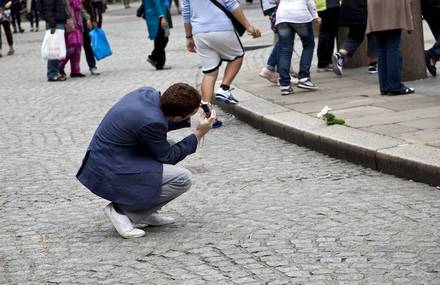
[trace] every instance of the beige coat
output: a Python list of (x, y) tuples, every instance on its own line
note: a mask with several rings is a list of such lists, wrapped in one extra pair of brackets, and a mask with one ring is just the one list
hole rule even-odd
[(367, 33), (399, 29), (410, 31), (414, 30), (414, 26), (411, 5), (411, 0), (368, 0), (368, 12)]

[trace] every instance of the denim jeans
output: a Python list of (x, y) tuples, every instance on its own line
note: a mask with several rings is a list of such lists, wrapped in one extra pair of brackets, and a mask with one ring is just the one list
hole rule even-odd
[(375, 33), (377, 39), (378, 49), (378, 60), (379, 82), (381, 92), (393, 91), (397, 91), (401, 89), (402, 85), (401, 79), (402, 63), (402, 56), (400, 46), (401, 30), (389, 30), (387, 31), (379, 32)]
[(299, 75), (299, 79), (310, 77), (310, 69), (313, 57), (315, 43), (313, 31), (312, 22), (307, 23), (281, 23), (277, 25), (279, 37), (279, 50), (278, 71), (280, 75), (280, 86), (290, 86), (290, 73), (289, 75), (293, 50), (295, 33), (297, 33), (301, 40), (303, 48), (300, 61)]
[(267, 67), (272, 70), (275, 71), (275, 67), (279, 66), (278, 65), (279, 47), (279, 41), (277, 41), (274, 45), (271, 53), (268, 59), (267, 63)]
[[(47, 69), (47, 78), (50, 79), (55, 77), (58, 76), (59, 72), (59, 60), (48, 60)], [(64, 30), (64, 24), (58, 23), (56, 25), (56, 29), (60, 29)], [(50, 28), (48, 24), (46, 22), (46, 30), (50, 30)]]
[(428, 24), (436, 41), (433, 47), (427, 51), (430, 56), (436, 60), (440, 60), (440, 5), (439, 1), (429, 0), (422, 0), (422, 13), (424, 18)]

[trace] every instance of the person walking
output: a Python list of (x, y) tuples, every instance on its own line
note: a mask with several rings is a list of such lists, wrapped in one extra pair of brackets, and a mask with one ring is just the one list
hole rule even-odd
[[(27, 13), (31, 28), (30, 29), (31, 32), (38, 32), (39, 30), (39, 13), (37, 7), (37, 0), (27, 0), (26, 5)], [(35, 29), (34, 27), (35, 25)]]
[(147, 60), (156, 70), (168, 69), (171, 67), (165, 66), (166, 58), (166, 54), (165, 49), (168, 43), (170, 30), (172, 26), (171, 16), (168, 8), (166, 4), (163, 0), (143, 0), (142, 6), (138, 9), (139, 13), (137, 15), (145, 19), (148, 31), (148, 37), (150, 40), (154, 40), (154, 48), (150, 55), (148, 55)]
[(317, 56), (318, 60), (317, 71), (320, 72), (333, 71), (332, 60), (332, 56), (334, 52), (336, 38), (338, 30), (339, 25), (340, 9), (340, 0), (316, 0), (318, 14), (322, 21), (320, 26), (319, 35), (318, 45), (317, 50)]
[(273, 83), (278, 83), (279, 77), (277, 71), (279, 48), (278, 37), (276, 27), (275, 28), (276, 11), (279, 4), (279, 0), (272, 0), (274, 1), (266, 0), (261, 0), (261, 6), (263, 11), (263, 15), (269, 17), (271, 28), (274, 33), (274, 42), (271, 53), (268, 58), (266, 66), (260, 71), (259, 76)]
[(198, 112), (201, 98), (199, 92), (189, 85), (182, 83), (177, 83), (172, 85), (161, 95), (159, 91), (149, 87), (140, 88), (126, 95), (109, 110), (95, 132), (76, 177), (87, 188), (95, 194), (111, 202), (104, 209), (105, 214), (110, 220), (117, 231), (123, 238), (135, 238), (145, 235), (145, 231), (135, 227), (136, 223), (156, 226), (170, 224), (174, 222), (173, 218), (161, 215), (157, 212), (165, 205), (191, 188), (192, 181), (191, 172), (184, 168), (175, 165), (190, 154), (195, 153), (198, 144), (211, 128), (212, 124), (216, 117), (214, 112), (210, 118), (201, 118), (193, 133), (175, 144), (170, 144), (167, 138), (167, 133), (173, 130), (190, 126), (190, 117)]
[[(265, 79), (272, 83), (279, 84), (279, 75), (277, 71), (278, 66), (279, 48), (279, 43), (277, 29), (275, 25), (276, 21), (276, 11), (279, 4), (280, 0), (262, 0), (261, 2), (264, 15), (268, 15), (270, 20), (271, 28), (274, 33), (274, 44), (271, 52), (269, 56), (265, 67), (263, 67), (259, 74), (260, 77)], [(291, 67), (290, 71), (291, 83), (297, 85), (299, 81), (297, 72), (295, 72)]]
[(434, 44), (430, 49), (425, 51), (425, 56), (427, 68), (431, 75), (436, 76), (437, 74), (436, 64), (440, 59), (440, 0), (421, 0), (422, 8), (422, 14), (429, 26), (433, 35), (436, 40)]
[(97, 68), (96, 63), (95, 57), (91, 45), (91, 39), (89, 33), (92, 29), (98, 27), (98, 25), (94, 11), (93, 6), (92, 0), (83, 0), (83, 7), (86, 11), (87, 17), (83, 14), (83, 29), (84, 27), (83, 36), (83, 46), (86, 57), (87, 62), (91, 75), (96, 75), (94, 76), (100, 75)]
[(11, 1), (7, 0), (0, 0), (0, 57), (2, 57), (2, 34), (1, 32), (2, 26), (5, 33), (6, 38), (9, 46), (9, 51), (8, 49), (7, 55), (13, 55), (15, 51), (13, 45), (13, 36), (11, 31), (11, 27), (10, 20), (11, 22), (10, 13)]
[[(218, 76), (218, 70), (224, 60), (227, 64), (220, 88), (218, 88), (215, 94), (215, 99), (226, 103), (237, 104), (238, 100), (233, 96), (230, 87), (235, 77), (238, 73), (243, 62), (244, 50), (239, 37), (235, 30), (230, 18), (222, 10), (209, 0), (183, 0), (183, 14), (186, 37), (187, 41), (186, 46), (189, 52), (197, 53), (201, 59), (203, 76), (201, 85), (202, 101), (202, 107), (206, 114), (209, 115), (214, 94), (215, 83)], [(234, 17), (254, 38), (262, 36), (260, 31), (250, 24), (243, 12), (239, 3), (235, 0), (215, 0), (221, 5), (230, 13), (230, 17)], [(214, 125), (215, 128), (222, 126), (222, 122), (217, 120)]]
[[(13, 33), (17, 33), (18, 32), (22, 33), (25, 31), (24, 30), (21, 26), (21, 11), (22, 7), (21, 2), (20, 0), (12, 0), (11, 10), (12, 22), (13, 29)], [(18, 26), (18, 30), (17, 28)]]
[(378, 58), (379, 84), (381, 95), (404, 95), (414, 93), (414, 89), (406, 86), (402, 82), (401, 78), (402, 66), (402, 56), (400, 46), (401, 34), (402, 30), (411, 31), (414, 29), (410, 0), (368, 0), (368, 18), (367, 33), (376, 35), (378, 46)]
[[(341, 26), (348, 27), (349, 31), (346, 39), (342, 43), (339, 51), (332, 56), (332, 67), (335, 74), (341, 76), (343, 73), (343, 68), (348, 58), (353, 56), (355, 52), (360, 46), (364, 40), (366, 32), (368, 12), (367, 5), (367, 0), (343, 0), (341, 6), (340, 18), (339, 25)], [(368, 38), (368, 54), (370, 59), (369, 68), (369, 73), (376, 73), (377, 67), (376, 68), (377, 58), (377, 46), (374, 37), (370, 36)]]
[(320, 25), (320, 19), (317, 12), (314, 0), (281, 0), (277, 10), (276, 19), (276, 25), (279, 36), (279, 54), (278, 67), (280, 78), (280, 87), (281, 95), (288, 95), (293, 93), (293, 88), (291, 84), (291, 78), (289, 73), (291, 64), (295, 34), (298, 34), (301, 40), (303, 48), (300, 61), (298, 88), (312, 90), (318, 87), (311, 81), (310, 70), (315, 46), (312, 21)]
[[(70, 16), (69, 11), (66, 0), (39, 0), (39, 11), (41, 16), (46, 22), (46, 30), (50, 30), (53, 35), (57, 29), (64, 31), (66, 22)], [(48, 60), (47, 69), (47, 75), (48, 81), (54, 82), (55, 81), (65, 81), (66, 77), (59, 72), (59, 60)]]
[(66, 25), (66, 31), (65, 35), (66, 39), (66, 58), (60, 61), (59, 66), (60, 73), (64, 76), (66, 76), (65, 71), (64, 71), (66, 63), (70, 61), (71, 70), (70, 77), (74, 78), (77, 77), (85, 77), (85, 75), (80, 72), (80, 68), (81, 48), (83, 44), (83, 22), (81, 13), (82, 7), (82, 0), (69, 0), (69, 7), (71, 18), (68, 19)]

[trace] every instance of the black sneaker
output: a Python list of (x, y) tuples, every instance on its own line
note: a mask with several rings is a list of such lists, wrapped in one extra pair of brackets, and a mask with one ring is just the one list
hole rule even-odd
[(70, 76), (72, 78), (82, 78), (87, 76), (81, 73), (71, 73)]
[(311, 82), (310, 78), (303, 78), (299, 80), (298, 87), (299, 88), (311, 90), (316, 90), (318, 89), (317, 85), (316, 85), (312, 82)]
[(147, 62), (149, 62), (153, 67), (157, 68), (157, 64), (159, 64), (151, 58), (151, 56), (150, 54), (147, 58)]
[(215, 119), (215, 120), (212, 127), (214, 129), (222, 127), (222, 121), (221, 121), (217, 119)]
[(345, 60), (343, 56), (338, 52), (339, 53), (335, 53), (332, 57), (333, 70), (335, 74), (341, 76), (343, 73), (343, 66), (345, 62)]
[(429, 72), (432, 76), (436, 76), (437, 75), (437, 71), (436, 69), (435, 62), (433, 65), (432, 60), (432, 59), (428, 52), (426, 50), (425, 53), (425, 59), (427, 68)]
[(294, 91), (292, 87), (293, 86), (288, 85), (290, 86), (280, 86), (281, 95), (284, 96), (289, 95), (294, 93)]
[(370, 74), (374, 74), (378, 73), (378, 64), (377, 63), (369, 65), (368, 69), (368, 73)]

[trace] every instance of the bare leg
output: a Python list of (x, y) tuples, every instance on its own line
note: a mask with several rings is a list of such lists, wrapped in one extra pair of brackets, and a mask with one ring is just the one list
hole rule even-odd
[(212, 101), (214, 91), (215, 83), (217, 79), (218, 75), (218, 70), (215, 71), (210, 73), (204, 74), (201, 85), (201, 93), (202, 101), (211, 103)]
[(243, 57), (241, 57), (229, 63), (228, 63), (226, 67), (222, 84), (229, 86), (231, 85), (234, 79), (238, 73), (242, 65), (243, 61)]
[(341, 49), (340, 48), (339, 53), (345, 57), (347, 56), (348, 52), (346, 49)]

